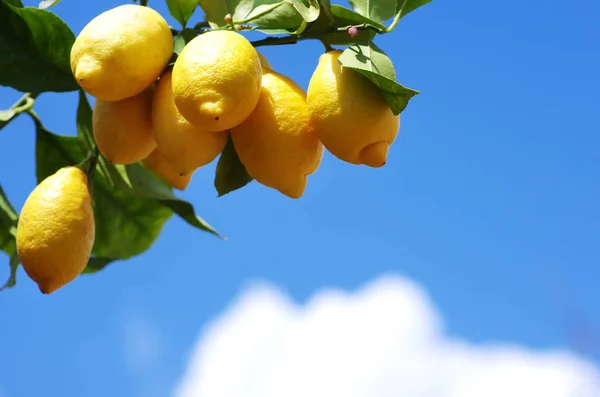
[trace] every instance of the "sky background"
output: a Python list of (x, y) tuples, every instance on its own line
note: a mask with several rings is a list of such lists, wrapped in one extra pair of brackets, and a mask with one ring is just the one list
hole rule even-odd
[[(547, 366), (562, 374), (574, 372), (569, 382), (600, 393), (600, 340), (595, 339), (600, 323), (598, 278), (600, 222), (600, 111), (600, 27), (597, 22), (600, 6), (598, 0), (554, 1), (531, 0), (509, 8), (486, 1), (455, 2), (436, 0), (403, 19), (394, 32), (376, 40), (394, 62), (399, 83), (421, 91), (402, 115), (400, 132), (383, 169), (346, 165), (327, 153), (300, 200), (292, 200), (255, 182), (220, 199), (212, 185), (216, 161), (196, 172), (187, 191), (176, 193), (194, 204), (198, 213), (229, 239), (225, 243), (172, 217), (151, 250), (127, 262), (117, 262), (97, 274), (82, 277), (53, 294), (45, 297), (20, 269), (16, 288), (0, 293), (0, 396), (242, 396), (239, 391), (225, 389), (234, 383), (250, 396), (315, 395), (330, 395), (335, 380), (363, 379), (369, 394), (356, 387), (332, 394), (343, 396), (387, 396), (464, 397), (486, 385), (516, 384), (525, 379), (542, 388), (549, 380), (522, 375)], [(0, 183), (18, 211), (35, 184), (33, 124), (23, 116), (0, 132)], [(323, 49), (317, 41), (261, 49), (276, 70), (293, 78), (305, 89)], [(34, 105), (49, 131), (74, 136), (77, 93), (43, 94)], [(96, 15), (125, 1), (80, 2), (65, 0), (52, 9), (77, 33)], [(535, 356), (532, 360), (492, 354), (481, 346), (514, 346)], [(9, 108), (20, 94), (5, 87), (0, 88), (0, 109)], [(420, 374), (421, 386), (395, 385), (399, 373)], [(558, 397), (588, 397), (558, 384), (549, 389)], [(176, 27), (163, 1), (149, 1)], [(459, 356), (465, 366), (436, 365)], [(555, 364), (545, 351), (566, 351)], [(408, 359), (425, 356), (413, 344), (431, 352), (422, 362)], [(321, 362), (327, 379), (320, 379), (314, 365)], [(440, 386), (440, 390), (420, 390), (424, 383)], [(488, 368), (490, 376), (481, 378), (474, 370)], [(514, 377), (502, 378), (507, 367), (515, 371)], [(283, 391), (295, 383), (308, 388)], [(357, 366), (353, 369), (344, 368), (350, 358)], [(463, 368), (462, 377), (447, 368)], [(305, 353), (293, 349), (305, 345)]]

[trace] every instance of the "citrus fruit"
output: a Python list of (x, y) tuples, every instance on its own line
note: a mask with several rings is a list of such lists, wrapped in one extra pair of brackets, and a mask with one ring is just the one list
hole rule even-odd
[(116, 101), (139, 94), (157, 79), (171, 58), (173, 50), (173, 37), (167, 22), (158, 12), (151, 8), (130, 4), (125, 4), (111, 9), (98, 15), (85, 26), (75, 40), (70, 53), (70, 63), (72, 72), (79, 85), (93, 97), (106, 101)]
[(318, 64), (311, 77), (307, 91), (307, 103), (311, 118), (319, 137), (326, 149), (338, 158), (346, 162), (358, 165), (363, 164), (372, 167), (381, 167), (386, 164), (389, 148), (397, 136), (400, 124), (400, 117), (394, 115), (377, 87), (364, 76), (354, 70), (342, 68), (337, 60), (343, 51), (333, 50), (320, 56)]
[(299, 198), (303, 195), (307, 182), (307, 176), (313, 173), (320, 164), (323, 152), (323, 147), (311, 125), (305, 98), (305, 92), (293, 80), (274, 71), (265, 69), (262, 79), (262, 88), (258, 103), (253, 112), (239, 125), (231, 129), (231, 137), (240, 160), (250, 176), (260, 183), (274, 189), (291, 198)]
[(154, 86), (151, 86), (136, 96), (113, 102), (109, 102), (97, 99), (94, 106), (93, 115), (93, 135), (99, 151), (113, 164), (130, 164), (140, 161), (145, 158), (156, 148), (152, 128), (152, 102)]
[(179, 190), (185, 190), (191, 179), (193, 172), (182, 175), (178, 172), (176, 170), (172, 162), (163, 155), (157, 148), (146, 158), (142, 161), (145, 167), (153, 172), (171, 186)]
[(254, 109), (259, 97), (262, 73), (260, 60), (256, 51), (247, 39), (237, 32), (221, 30), (207, 32), (192, 39), (183, 49), (175, 62), (172, 73), (172, 82), (173, 98), (180, 113), (192, 124), (209, 131), (225, 131), (241, 123)]
[(73, 280), (83, 271), (89, 259), (95, 238), (95, 223), (91, 197), (88, 187), (87, 175), (77, 167), (69, 166), (60, 169), (54, 174), (43, 180), (28, 196), (21, 211), (17, 227), (16, 241), (18, 256), (27, 275), (37, 284), (40, 291), (45, 294), (51, 293)]
[(162, 154), (172, 162), (177, 173), (185, 174), (209, 163), (215, 159), (223, 149), (228, 139), (228, 133), (207, 131), (188, 122), (179, 112), (174, 102), (171, 88), (172, 70), (167, 70), (161, 77), (155, 90), (152, 108), (152, 117), (154, 138)]

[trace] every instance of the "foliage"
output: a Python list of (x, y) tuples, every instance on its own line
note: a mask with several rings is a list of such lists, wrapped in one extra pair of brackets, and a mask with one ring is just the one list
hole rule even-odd
[[(64, 166), (77, 164), (92, 156), (96, 161), (92, 186), (96, 224), (96, 238), (91, 257), (83, 273), (93, 273), (116, 261), (122, 261), (140, 254), (149, 249), (158, 237), (165, 223), (175, 214), (194, 227), (223, 239), (220, 234), (196, 214), (192, 204), (177, 197), (170, 186), (140, 163), (128, 165), (112, 165), (97, 152), (92, 132), (92, 111), (85, 92), (79, 87), (72, 74), (69, 59), (76, 34), (50, 9), (61, 0), (42, 0), (37, 7), (24, 7), (21, 0), (0, 0), (0, 84), (22, 92), (23, 96), (9, 109), (0, 111), (0, 130), (22, 114), (30, 115), (35, 128), (36, 175), (38, 183)], [(403, 17), (432, 0), (350, 0), (351, 9), (323, 0), (166, 0), (169, 12), (182, 28), (172, 29), (175, 44), (172, 62), (188, 42), (196, 36), (212, 29), (231, 29), (239, 32), (260, 31), (267, 37), (252, 43), (255, 47), (296, 43), (303, 40), (320, 40), (328, 50), (333, 46), (346, 46), (339, 60), (342, 67), (352, 69), (362, 74), (379, 88), (394, 114), (399, 115), (418, 92), (398, 83), (392, 61), (375, 42), (378, 36), (392, 32)], [(77, 136), (65, 136), (48, 131), (33, 109), (36, 97), (46, 92), (57, 93), (79, 91), (79, 102), (76, 114)], [(213, 184), (219, 197), (241, 188), (252, 181), (238, 157), (230, 140), (219, 157)], [(14, 286), (19, 262), (15, 241), (18, 214), (0, 185), (0, 249), (9, 257), (10, 277), (2, 289)], [(199, 7), (204, 19), (192, 25), (190, 19)], [(146, 1), (141, 0), (140, 6), (148, 6)]]

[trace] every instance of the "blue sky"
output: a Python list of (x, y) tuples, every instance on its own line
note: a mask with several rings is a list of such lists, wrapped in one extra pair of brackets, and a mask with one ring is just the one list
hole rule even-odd
[[(563, 347), (576, 350), (572, 325), (583, 322), (593, 328), (600, 327), (598, 279), (600, 216), (599, 152), (600, 28), (597, 23), (600, 4), (597, 0), (579, 0), (566, 6), (564, 2), (532, 0), (510, 8), (483, 1), (452, 2), (436, 0), (405, 18), (394, 32), (377, 40), (394, 62), (399, 83), (421, 91), (402, 115), (400, 133), (383, 168), (375, 169), (344, 164), (327, 153), (300, 200), (292, 200), (257, 183), (218, 199), (212, 184), (215, 163), (197, 171), (187, 191), (178, 194), (194, 203), (196, 210), (229, 239), (225, 243), (172, 217), (151, 250), (127, 262), (117, 262), (94, 276), (83, 276), (51, 296), (43, 296), (21, 270), (16, 288), (1, 293), (0, 395), (127, 396), (168, 395), (186, 367), (187, 355), (204, 326), (221, 313), (248, 284), (259, 279), (278, 287), (300, 305), (324, 287), (352, 291), (385, 274), (399, 274), (421, 285), (442, 315), (446, 334), (476, 343), (508, 342), (536, 349)], [(34, 186), (34, 125), (24, 116), (0, 132), (0, 182), (18, 210)], [(273, 66), (306, 88), (323, 47), (317, 42), (303, 42), (295, 46), (262, 47)], [(43, 94), (34, 106), (49, 130), (66, 135), (74, 135), (77, 93)], [(64, 0), (53, 9), (77, 33), (96, 15), (122, 1), (80, 2)], [(4, 87), (0, 89), (0, 108), (8, 108), (20, 95)], [(143, 339), (160, 340), (160, 350), (134, 348)], [(600, 365), (600, 345), (579, 353)], [(163, 1), (150, 1), (150, 5), (167, 15)]]

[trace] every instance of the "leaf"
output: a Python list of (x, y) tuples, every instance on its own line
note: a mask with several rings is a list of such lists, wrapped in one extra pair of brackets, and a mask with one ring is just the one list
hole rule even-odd
[(396, 82), (396, 75), (392, 62), (382, 50), (370, 40), (365, 44), (355, 44), (345, 50), (339, 58), (339, 62), (343, 67), (357, 71), (366, 77), (377, 86), (388, 103), (393, 113), (397, 115), (404, 111), (410, 99), (420, 92), (405, 87)]
[(10, 274), (9, 278), (1, 288), (0, 286), (0, 291), (6, 288), (9, 288), (15, 285), (16, 281), (16, 274), (19, 263), (16, 247), (16, 231), (18, 216), (14, 208), (10, 202), (1, 186), (0, 187), (0, 249), (10, 257), (9, 267), (10, 265)]
[(5, 284), (1, 288), (0, 286), (0, 291), (10, 288), (14, 287), (16, 284), (16, 277), (18, 268), (20, 264), (20, 260), (16, 251), (10, 256), (9, 264), (10, 270), (9, 277)]
[(392, 18), (396, 14), (397, 8), (397, 1), (404, 1), (402, 0), (349, 0), (350, 3), (355, 11), (369, 19), (380, 23)]
[(253, 9), (244, 21), (257, 26), (257, 30), (270, 29), (278, 29), (288, 34), (290, 30), (294, 31), (301, 27), (305, 21), (298, 11), (287, 1), (283, 0), (284, 1), (264, 3)]
[(183, 49), (191, 40), (197, 36), (196, 32), (192, 29), (185, 28), (181, 31), (175, 36), (174, 53), (179, 55)]
[(59, 92), (72, 91), (79, 88), (72, 74), (70, 66), (70, 51), (75, 39), (74, 34), (64, 22), (52, 12), (31, 7), (23, 8), (15, 7), (0, 0), (0, 85), (8, 86), (23, 92), (39, 93), (46, 91)]
[(185, 29), (187, 22), (194, 12), (196, 8), (199, 4), (201, 0), (166, 0), (168, 8), (170, 13), (181, 25)]
[(390, 32), (394, 30), (399, 20), (405, 16), (409, 13), (422, 6), (432, 1), (430, 0), (397, 0), (397, 4), (394, 19), (391, 24), (387, 29), (386, 27), (386, 32)]
[(200, 6), (205, 13), (205, 18), (212, 29), (226, 25), (224, 18), (229, 13), (232, 17), (234, 21), (243, 20), (250, 12), (253, 8), (254, 0), (200, 0)]
[(4, 2), (11, 5), (15, 7), (22, 8), (23, 8), (23, 5), (21, 0), (4, 0)]
[(16, 231), (18, 216), (14, 208), (10, 202), (1, 186), (0, 187), (0, 249), (8, 255), (12, 255), (15, 251), (15, 245)]
[(216, 168), (214, 184), (219, 197), (241, 188), (249, 183), (254, 179), (247, 173), (246, 169), (239, 159), (232, 140), (231, 136), (221, 154)]
[(335, 26), (342, 27), (352, 25), (357, 25), (364, 24), (368, 26), (371, 26), (381, 32), (386, 30), (385, 26), (380, 23), (362, 15), (357, 12), (341, 6), (335, 4), (331, 6), (331, 12), (334, 17), (335, 22)]
[(88, 262), (86, 267), (81, 274), (92, 274), (97, 272), (101, 270), (108, 265), (115, 261), (115, 260), (111, 258), (99, 257), (92, 257)]
[(62, 0), (43, 0), (39, 2), (38, 8), (42, 9), (46, 9), (56, 5)]
[[(401, 17), (405, 16), (416, 9), (432, 1), (433, 0), (398, 0), (398, 3), (396, 13), (400, 12), (402, 13)], [(404, 6), (402, 8), (402, 4), (405, 2)]]
[(300, 14), (305, 21), (309, 23), (315, 21), (319, 17), (320, 11), (320, 6), (318, 0), (291, 0), (294, 7)]

